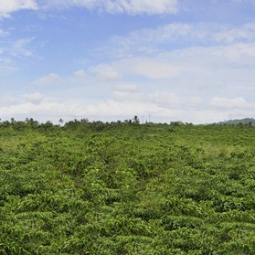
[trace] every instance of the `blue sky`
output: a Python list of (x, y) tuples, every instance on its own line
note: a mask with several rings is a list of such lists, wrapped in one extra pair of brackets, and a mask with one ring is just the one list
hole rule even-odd
[(255, 117), (255, 4), (253, 0), (133, 0), (0, 0), (0, 116), (2, 120), (33, 118), (41, 122), (49, 120), (55, 123), (61, 118), (65, 121), (84, 118), (107, 121), (131, 119), (134, 115), (138, 115), (141, 121), (151, 120), (155, 122), (168, 122), (179, 120), (196, 123), (209, 123), (230, 119), (249, 117)]

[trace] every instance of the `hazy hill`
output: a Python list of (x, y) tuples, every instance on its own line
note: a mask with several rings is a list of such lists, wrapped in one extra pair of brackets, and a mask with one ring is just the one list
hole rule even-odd
[(251, 118), (246, 118), (242, 119), (239, 119), (229, 120), (217, 123), (223, 125), (225, 124), (226, 125), (237, 125), (241, 123), (244, 125), (248, 125), (250, 124), (255, 125), (255, 119)]

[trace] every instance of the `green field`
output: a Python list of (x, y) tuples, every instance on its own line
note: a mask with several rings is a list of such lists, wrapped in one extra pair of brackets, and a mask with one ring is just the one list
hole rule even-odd
[(14, 121), (0, 125), (0, 254), (15, 255), (39, 254), (46, 255), (82, 254), (105, 255), (170, 255), (174, 254), (205, 255), (255, 254), (255, 126), (188, 125), (142, 124), (117, 122), (108, 124), (97, 122), (74, 121), (61, 126), (48, 123), (39, 125), (33, 121), (24, 123)]

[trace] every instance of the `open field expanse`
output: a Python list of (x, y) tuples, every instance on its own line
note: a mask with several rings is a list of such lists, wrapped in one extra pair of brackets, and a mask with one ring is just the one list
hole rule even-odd
[(204, 255), (228, 255), (255, 254), (255, 126), (186, 125), (175, 126), (164, 124), (109, 123), (73, 121), (62, 126), (54, 126), (49, 123), (38, 125), (33, 122), (21, 123), (15, 122), (0, 126), (0, 254), (16, 255), (57, 254), (83, 255), (87, 254), (96, 255), (171, 255), (175, 254)]

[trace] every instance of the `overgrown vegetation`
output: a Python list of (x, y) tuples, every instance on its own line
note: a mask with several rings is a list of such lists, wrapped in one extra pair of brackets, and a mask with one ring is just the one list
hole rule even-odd
[(140, 124), (137, 120), (133, 121), (108, 123), (96, 122), (91, 123), (86, 120), (68, 122), (63, 127), (49, 123), (41, 124), (29, 118), (26, 122), (15, 122), (1, 123), (0, 130), (0, 254), (17, 255), (51, 254), (136, 255), (157, 255), (188, 254), (193, 255), (254, 254), (255, 246), (255, 152), (254, 148), (255, 128), (251, 126), (194, 125)]

